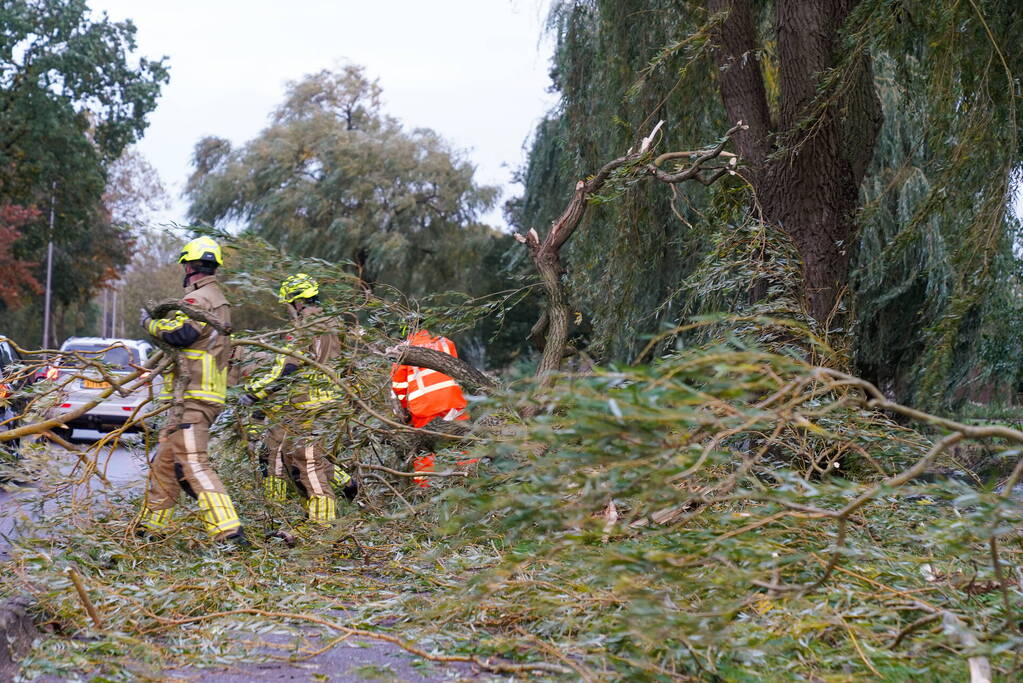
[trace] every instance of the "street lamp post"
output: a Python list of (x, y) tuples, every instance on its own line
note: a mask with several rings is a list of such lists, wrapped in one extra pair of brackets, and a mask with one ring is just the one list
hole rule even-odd
[(48, 348), (50, 332), (51, 312), (52, 266), (53, 262), (53, 237), (55, 214), (55, 197), (51, 193), (51, 206), (49, 218), (49, 240), (47, 250), (47, 259), (46, 280), (43, 329), (42, 348)]

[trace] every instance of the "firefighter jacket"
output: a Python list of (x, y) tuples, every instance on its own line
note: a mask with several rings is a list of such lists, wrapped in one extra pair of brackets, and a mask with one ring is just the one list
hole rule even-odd
[[(267, 373), (252, 380), (246, 385), (245, 390), (257, 398), (265, 398), (272, 389), (272, 385), (287, 376), (298, 373), (292, 381), (293, 388), (289, 397), (289, 403), (296, 408), (310, 409), (336, 399), (337, 391), (329, 377), (317, 368), (306, 363), (300, 358), (284, 354), (276, 354), (272, 368)], [(341, 354), (341, 345), (333, 320), (323, 317), (321, 308), (307, 305), (299, 316), (295, 335), (289, 335), (285, 348), (299, 352), (323, 365), (328, 365)]]
[[(181, 311), (175, 311), (171, 318), (150, 320), (147, 331), (153, 336), (182, 349), (181, 353), (190, 379), (184, 393), (184, 398), (221, 405), (225, 403), (226, 397), (228, 366), (231, 354), (231, 344), (229, 335), (221, 333), (206, 323), (191, 319)], [(229, 331), (231, 323), (230, 305), (225, 298), (214, 275), (207, 275), (186, 287), (182, 302), (207, 313)], [(165, 374), (162, 392), (158, 399), (172, 399), (173, 372)]]
[[(439, 418), (447, 420), (468, 420), (466, 410), (467, 402), (457, 382), (451, 377), (436, 370), (405, 365), (395, 365), (392, 371), (392, 390), (400, 403), (408, 412), (414, 427), (422, 427), (434, 419)], [(426, 329), (409, 336), (408, 342), (410, 346), (419, 346), (446, 353), (457, 358), (457, 351), (454, 343), (444, 337), (433, 337)]]

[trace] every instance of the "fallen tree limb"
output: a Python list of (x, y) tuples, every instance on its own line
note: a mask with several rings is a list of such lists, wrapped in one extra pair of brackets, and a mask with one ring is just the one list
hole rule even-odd
[(468, 477), (468, 471), (449, 470), (441, 472), (422, 471), (420, 472), (404, 472), (383, 466), (374, 465), (365, 463), (360, 463), (356, 466), (361, 469), (367, 469), (385, 472), (399, 477), (416, 478), (424, 476), (429, 477)]
[[(331, 368), (294, 349), (289, 349), (259, 341), (248, 339), (236, 339), (233, 343), (240, 346), (251, 346), (294, 358), (315, 368), (324, 374), (330, 382), (348, 396), (351, 400), (368, 414), (385, 424), (400, 431), (423, 433), (446, 438), (451, 438), (451, 434), (416, 428), (396, 421), (382, 414), (364, 401), (345, 383), (340, 378)], [(469, 439), (478, 439), (478, 437), (466, 434), (460, 438)]]
[(96, 459), (91, 459), (76, 446), (49, 430), (44, 430), (40, 434), (59, 446), (72, 453), (77, 457), (86, 470), (98, 478), (105, 484), (109, 486), (110, 482), (103, 473), (95, 467), (96, 463)]
[[(529, 334), (533, 344), (542, 344), (542, 356), (535, 373), (542, 386), (550, 386), (565, 354), (571, 313), (567, 292), (561, 278), (565, 270), (560, 259), (560, 250), (581, 223), (592, 196), (596, 195), (616, 173), (631, 172), (634, 177), (650, 177), (671, 185), (693, 180), (709, 185), (733, 169), (737, 163), (736, 155), (729, 155), (729, 164), (708, 168), (706, 164), (726, 153), (722, 150), (735, 133), (746, 128), (741, 120), (727, 132), (715, 145), (701, 151), (666, 153), (652, 161), (650, 149), (656, 134), (663, 124), (662, 120), (639, 144), (624, 155), (606, 163), (590, 177), (577, 183), (574, 194), (560, 216), (553, 222), (546, 236), (542, 239), (534, 228), (524, 234), (514, 234), (515, 238), (526, 246), (548, 297), (547, 306)], [(665, 171), (657, 164), (683, 157), (692, 159), (688, 166), (676, 172)]]
[[(0, 442), (8, 441), (28, 435), (40, 433), (57, 427), (61, 427), (84, 414), (104, 401), (114, 393), (116, 387), (112, 385), (99, 393), (91, 400), (71, 411), (52, 418), (6, 431), (0, 433)], [(158, 351), (151, 360), (157, 365), (151, 370), (137, 370), (121, 382), (122, 387), (129, 382), (139, 380), (125, 390), (130, 394), (150, 381), (150, 376), (161, 373), (170, 367), (172, 360), (163, 357)], [(142, 377), (143, 373), (148, 376)]]
[(158, 303), (148, 302), (148, 311), (154, 320), (163, 318), (172, 311), (179, 311), (185, 314), (189, 318), (209, 325), (220, 334), (230, 335), (232, 331), (231, 327), (222, 323), (207, 312), (176, 299), (167, 299)]
[(400, 344), (385, 350), (384, 355), (397, 364), (415, 366), (431, 369), (450, 376), (471, 393), (485, 393), (498, 387), (498, 383), (470, 364), (458, 358), (442, 352), (427, 348), (405, 344)]
[(461, 662), (474, 664), (484, 669), (498, 673), (520, 673), (532, 671), (543, 671), (561, 674), (570, 674), (572, 669), (544, 662), (517, 664), (496, 661), (473, 655), (439, 655), (429, 653), (395, 636), (387, 634), (344, 626), (335, 622), (308, 614), (269, 611), (255, 608), (242, 608), (179, 619), (170, 619), (151, 614), (152, 618), (168, 627), (182, 625), (242, 614), (309, 622), (325, 626), (342, 633), (376, 639), (394, 644), (411, 653), (424, 659), (441, 662)]

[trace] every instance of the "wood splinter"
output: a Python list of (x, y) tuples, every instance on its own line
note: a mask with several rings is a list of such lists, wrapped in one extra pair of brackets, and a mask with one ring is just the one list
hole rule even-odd
[(65, 570), (74, 586), (88, 614), (97, 629), (103, 629), (103, 623), (95, 607), (88, 596), (86, 591), (80, 574), (72, 567), (67, 567)]

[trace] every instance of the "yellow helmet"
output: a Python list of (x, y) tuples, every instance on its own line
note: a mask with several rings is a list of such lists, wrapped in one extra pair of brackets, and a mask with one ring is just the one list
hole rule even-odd
[(310, 298), (318, 295), (319, 291), (318, 283), (313, 278), (303, 272), (286, 278), (279, 289), (279, 301), (282, 303), (291, 303), (297, 299), (302, 298)]
[(219, 265), (223, 265), (222, 250), (218, 243), (208, 236), (202, 236), (188, 242), (182, 249), (178, 262), (182, 263), (190, 261), (214, 261)]

